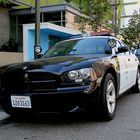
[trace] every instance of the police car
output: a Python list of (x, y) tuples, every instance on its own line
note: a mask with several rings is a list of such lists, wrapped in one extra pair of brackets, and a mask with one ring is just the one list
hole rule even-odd
[(63, 41), (58, 43), (47, 51), (42, 57), (42, 58), (34, 61), (26, 62), (18, 64), (13, 64), (0, 68), (0, 82), (1, 80), (0, 91), (1, 105), (5, 112), (12, 115), (17, 115), (21, 114), (27, 116), (26, 112), (31, 113), (67, 113), (83, 111), (83, 110), (91, 112), (98, 110), (104, 120), (111, 120), (115, 116), (116, 106), (117, 104), (116, 99), (125, 92), (129, 89), (133, 88), (133, 91), (139, 93), (140, 89), (140, 73), (138, 67), (138, 60), (136, 56), (132, 54), (128, 47), (121, 41), (114, 37), (110, 36), (94, 36), (90, 37), (84, 37), (71, 39)]

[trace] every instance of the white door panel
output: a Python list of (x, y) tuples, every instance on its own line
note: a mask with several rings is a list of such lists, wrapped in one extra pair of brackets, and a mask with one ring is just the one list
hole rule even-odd
[(116, 53), (118, 52), (118, 48), (124, 46), (125, 46), (125, 44), (117, 40), (117, 42), (115, 43), (117, 43), (115, 48), (112, 49), (112, 54), (116, 55), (119, 62), (119, 69), (118, 69), (120, 73), (120, 87), (119, 94), (121, 94), (130, 88), (135, 84), (136, 80), (136, 76), (137, 72), (138, 64), (139, 63), (138, 60), (135, 55), (130, 52), (129, 50), (126, 52), (120, 53)]
[(130, 86), (133, 86), (135, 84), (136, 80), (137, 71), (138, 67), (138, 61), (135, 55), (131, 54), (130, 56), (129, 54), (129, 58), (130, 60), (128, 64), (130, 64), (128, 66), (129, 70), (129, 74)]
[(127, 61), (126, 56), (123, 54), (119, 54), (118, 56), (120, 68), (120, 90), (119, 94), (123, 93), (127, 88), (128, 84), (128, 76)]

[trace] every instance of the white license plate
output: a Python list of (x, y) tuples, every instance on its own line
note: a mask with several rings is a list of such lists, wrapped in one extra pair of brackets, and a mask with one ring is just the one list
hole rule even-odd
[(11, 101), (12, 107), (19, 108), (32, 108), (31, 104), (31, 100), (29, 96), (11, 96)]

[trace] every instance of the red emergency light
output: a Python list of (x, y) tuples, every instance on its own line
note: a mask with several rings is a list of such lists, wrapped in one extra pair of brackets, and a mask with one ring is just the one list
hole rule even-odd
[(100, 36), (105, 35), (111, 35), (112, 33), (112, 31), (110, 30), (103, 30), (105, 31), (96, 32), (92, 32), (91, 31), (90, 36), (99, 36), (102, 35)]

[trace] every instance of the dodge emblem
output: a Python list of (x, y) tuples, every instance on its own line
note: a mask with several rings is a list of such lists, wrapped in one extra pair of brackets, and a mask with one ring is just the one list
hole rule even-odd
[(24, 78), (26, 80), (28, 80), (28, 73), (25, 73)]

